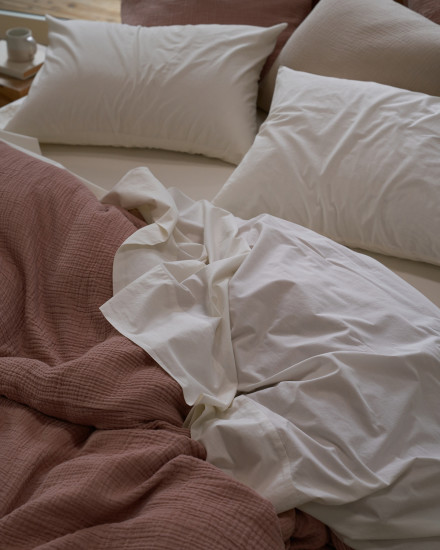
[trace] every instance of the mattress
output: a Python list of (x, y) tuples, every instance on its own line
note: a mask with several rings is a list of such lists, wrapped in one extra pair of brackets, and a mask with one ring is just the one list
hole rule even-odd
[[(235, 166), (217, 159), (204, 156), (154, 149), (146, 149), (119, 147), (62, 145), (58, 144), (41, 144), (35, 139), (3, 131), (0, 137), (6, 141), (17, 144), (51, 161), (56, 162), (83, 179), (99, 199), (105, 194), (133, 168), (148, 167), (163, 185), (168, 188), (177, 188), (194, 200), (213, 199), (234, 171)], [(440, 307), (440, 267), (432, 264), (404, 259), (358, 249), (358, 251), (372, 257), (401, 277), (434, 303)], [(25, 97), (0, 109), (0, 128), (4, 128), (8, 121), (19, 108)], [(265, 114), (259, 111), (259, 122), (263, 121)]]

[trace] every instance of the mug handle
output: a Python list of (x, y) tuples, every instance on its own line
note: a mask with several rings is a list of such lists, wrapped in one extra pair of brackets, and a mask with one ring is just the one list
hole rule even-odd
[(31, 52), (34, 56), (37, 50), (37, 44), (33, 36), (29, 36), (26, 38), (26, 42), (30, 45)]

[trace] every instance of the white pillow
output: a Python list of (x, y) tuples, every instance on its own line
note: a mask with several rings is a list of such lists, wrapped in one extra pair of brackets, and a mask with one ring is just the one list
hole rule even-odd
[(42, 142), (158, 148), (206, 155), (237, 164), (252, 144), (257, 131), (256, 104), (260, 71), (285, 24), (264, 28), (249, 26), (197, 25), (158, 27), (139, 27), (114, 23), (83, 21), (62, 21), (47, 16), (49, 27), (49, 45), (45, 63), (37, 77), (23, 106), (7, 126), (7, 130), (36, 137)]
[(264, 212), (284, 218), (312, 229), (346, 245), (400, 257), (440, 264), (440, 98), (375, 83), (340, 79), (309, 74), (280, 67), (272, 107), (251, 149), (214, 199), (214, 204), (230, 211), (237, 216), (247, 219)]

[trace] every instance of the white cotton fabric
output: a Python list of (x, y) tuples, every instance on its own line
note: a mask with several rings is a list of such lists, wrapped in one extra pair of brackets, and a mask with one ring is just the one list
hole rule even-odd
[(48, 16), (49, 42), (45, 62), (20, 109), (6, 126), (6, 130), (36, 137), (40, 142), (153, 148), (200, 154), (237, 164), (252, 144), (257, 131), (257, 99), (259, 74), (286, 23), (267, 28), (241, 25), (192, 25), (156, 27), (144, 27), (93, 21), (62, 21)]
[(130, 237), (116, 253), (114, 268), (115, 296), (101, 307), (104, 315), (119, 331), (145, 349), (181, 384), (186, 401), (193, 407), (187, 421), (192, 436), (205, 445), (209, 461), (269, 499), (279, 513), (296, 506), (314, 515), (334, 529), (355, 549), (434, 550), (440, 546), (440, 408), (440, 310), (409, 285), (375, 261), (302, 227), (266, 214), (246, 222), (205, 201), (193, 202), (174, 189), (169, 194), (146, 168), (129, 173), (103, 201), (139, 208), (150, 224)]
[[(129, 172), (103, 200), (129, 208), (137, 207), (147, 221), (155, 221), (128, 238), (116, 254), (114, 266), (114, 288), (115, 298), (103, 306), (102, 311), (123, 334), (130, 333), (136, 343), (148, 351), (182, 386), (187, 403), (193, 405), (202, 402), (223, 409), (228, 407), (233, 399), (237, 388), (237, 378), (230, 337), (227, 292), (228, 281), (250, 249), (245, 241), (233, 238), (236, 228), (232, 215), (219, 209), (213, 209), (207, 201), (195, 202), (176, 192), (177, 205), (167, 190), (143, 167)], [(193, 350), (194, 377), (179, 359), (187, 354), (189, 349)], [(136, 310), (129, 307), (133, 301), (137, 303)]]
[(280, 67), (272, 106), (268, 116), (248, 153), (213, 200), (214, 204), (226, 209), (240, 217), (248, 219), (265, 212), (305, 226), (353, 248), (359, 248), (392, 256), (440, 265), (440, 98), (380, 84), (315, 75)]

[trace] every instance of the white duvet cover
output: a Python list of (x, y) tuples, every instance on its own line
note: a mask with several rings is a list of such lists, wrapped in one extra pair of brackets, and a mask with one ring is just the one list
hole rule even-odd
[(206, 201), (193, 201), (175, 190), (167, 191), (147, 169), (137, 169), (129, 173), (103, 200), (139, 210), (151, 224), (131, 236), (116, 253), (114, 268), (115, 296), (101, 308), (104, 314), (117, 329), (151, 354), (182, 386), (186, 400), (193, 407), (187, 422), (193, 436), (207, 447), (208, 460), (271, 500), (279, 512), (298, 506), (331, 526), (354, 549), (433, 550), (440, 548), (440, 410), (437, 403), (440, 390), (440, 309), (381, 264), (300, 226), (265, 214), (245, 222)]

